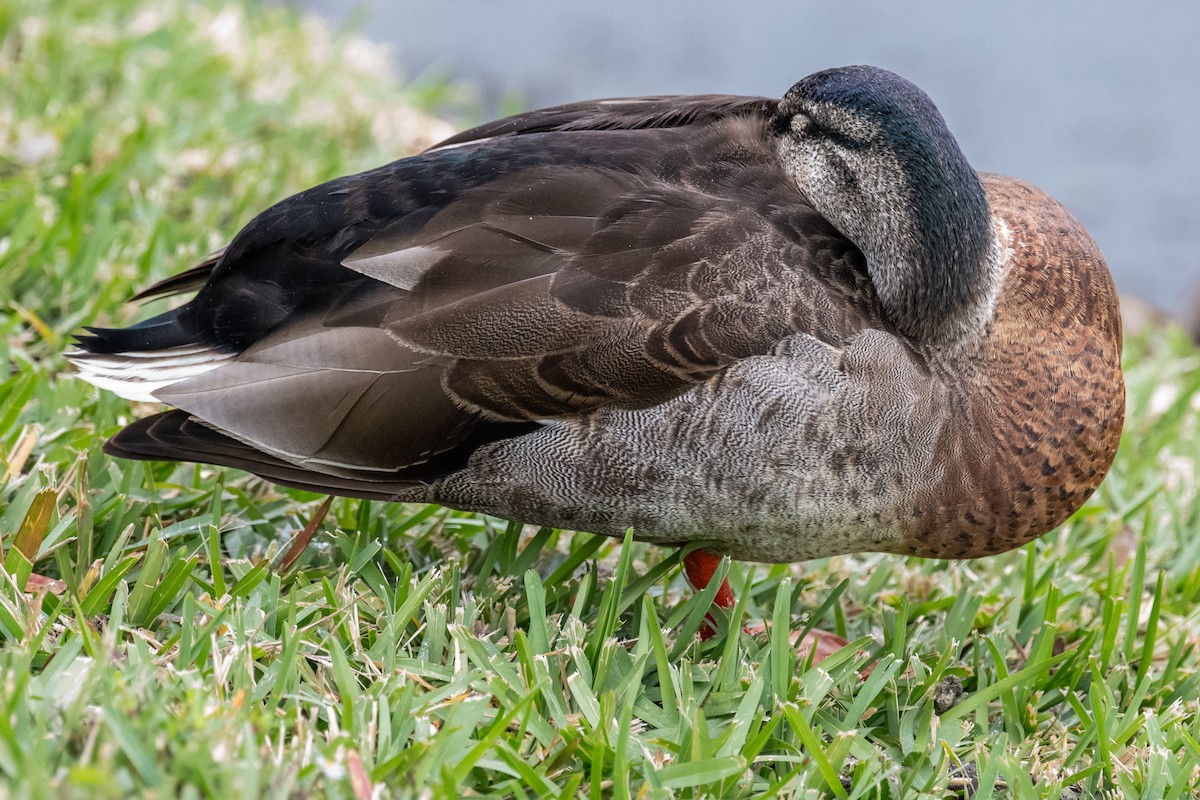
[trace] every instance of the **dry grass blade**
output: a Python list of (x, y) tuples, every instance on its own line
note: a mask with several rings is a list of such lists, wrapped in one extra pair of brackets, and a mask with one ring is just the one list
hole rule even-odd
[(372, 785), (360, 755), (356, 750), (349, 750), (346, 754), (346, 765), (351, 784), (356, 800), (371, 800), (373, 793)]
[(64, 582), (57, 579), (51, 578), (35, 573), (29, 576), (25, 586), (25, 591), (31, 594), (35, 594), (40, 591), (45, 590), (52, 594), (60, 596), (66, 593), (68, 587)]
[(47, 532), (55, 505), (57, 492), (53, 489), (43, 489), (36, 494), (15, 538), (12, 546), (21, 553), (32, 563), (35, 559)]
[(21, 473), (26, 462), (36, 446), (41, 430), (41, 426), (36, 424), (29, 424), (23, 429), (17, 441), (6, 459), (6, 467), (4, 477), (5, 482)]
[(333, 496), (328, 496), (306, 526), (293, 540), (288, 549), (279, 560), (276, 565), (276, 571), (282, 573), (288, 572), (311, 542), (316, 532), (326, 516), (334, 500)]

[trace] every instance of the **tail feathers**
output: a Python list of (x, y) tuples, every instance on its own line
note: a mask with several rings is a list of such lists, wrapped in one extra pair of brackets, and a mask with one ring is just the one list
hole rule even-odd
[(130, 327), (118, 329), (88, 328), (89, 334), (77, 336), (77, 342), (84, 350), (95, 353), (112, 354), (139, 351), (159, 350), (196, 344), (196, 332), (185, 327), (180, 320), (180, 308), (156, 316)]
[(235, 354), (225, 353), (203, 345), (190, 344), (160, 349), (112, 353), (91, 351), (86, 349), (69, 352), (65, 355), (77, 369), (80, 378), (101, 388), (109, 390), (127, 399), (146, 402), (159, 402), (154, 393), (159, 390), (209, 371), (231, 360)]
[(211, 427), (182, 411), (173, 410), (137, 421), (124, 428), (104, 445), (107, 454), (126, 459), (199, 462), (241, 469), (278, 484), (311, 491), (357, 498), (422, 502), (427, 499), (427, 487), (417, 480), (392, 478), (378, 481), (378, 473), (355, 477), (314, 472), (262, 452)]
[(224, 254), (226, 248), (221, 248), (208, 256), (199, 264), (183, 272), (171, 276), (150, 286), (133, 297), (133, 301), (141, 301), (163, 296), (180, 294), (199, 289), (209, 278)]

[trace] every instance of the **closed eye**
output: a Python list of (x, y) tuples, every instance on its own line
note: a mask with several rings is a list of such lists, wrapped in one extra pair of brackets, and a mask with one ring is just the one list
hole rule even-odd
[(792, 133), (798, 136), (821, 137), (842, 149), (853, 151), (864, 150), (867, 146), (866, 142), (843, 133), (830, 126), (823, 124), (808, 114), (801, 112), (792, 116), (789, 125)]
[(868, 146), (866, 142), (849, 136), (833, 129), (823, 128), (822, 132), (827, 139), (837, 146), (846, 150), (857, 151), (865, 149)]

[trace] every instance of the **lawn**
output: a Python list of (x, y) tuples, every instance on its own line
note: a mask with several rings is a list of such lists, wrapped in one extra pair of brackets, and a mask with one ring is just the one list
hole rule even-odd
[[(100, 454), (100, 443), (125, 422), (149, 412), (73, 379), (61, 355), (82, 325), (124, 323), (153, 311), (123, 304), (137, 290), (202, 258), (269, 203), (312, 184), (415, 152), (451, 130), (427, 114), (471, 108), (469, 92), (443, 80), (399, 81), (378, 49), (352, 37), (332, 36), (276, 7), (175, 0), (6, 0), (0, 4), (0, 793), (4, 797), (605, 797), (974, 798), (1191, 797), (1200, 790), (1200, 503), (1197, 498), (1199, 351), (1176, 329), (1146, 331), (1127, 340), (1128, 425), (1113, 472), (1084, 510), (1038, 543), (986, 561), (951, 562), (870, 555), (788, 566), (728, 565), (742, 603), (712, 641), (696, 638), (709, 598), (688, 590), (673, 552), (442, 509), (337, 499), (310, 546), (294, 561), (286, 553), (325, 498), (276, 487), (239, 472), (187, 465), (117, 462)], [(814, 667), (798, 662), (787, 634), (818, 623), (857, 644)], [(740, 633), (747, 621), (765, 621), (766, 633)]]

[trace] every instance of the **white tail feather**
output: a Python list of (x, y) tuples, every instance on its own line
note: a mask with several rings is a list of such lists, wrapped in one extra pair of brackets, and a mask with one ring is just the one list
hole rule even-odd
[(161, 389), (202, 374), (232, 360), (234, 354), (220, 352), (202, 345), (186, 345), (177, 347), (151, 351), (133, 351), (114, 354), (98, 354), (80, 350), (70, 352), (65, 355), (77, 369), (80, 378), (100, 388), (112, 391), (125, 399), (146, 402), (161, 402), (153, 394)]

